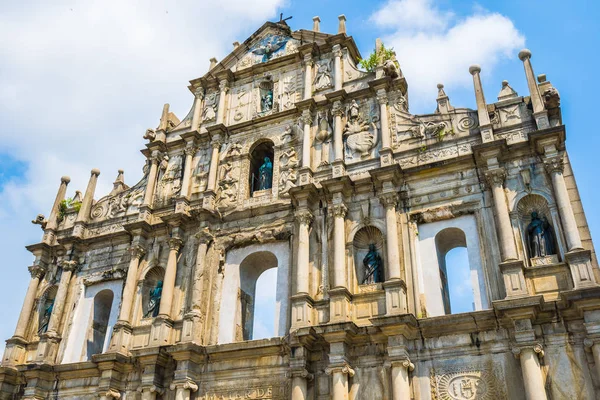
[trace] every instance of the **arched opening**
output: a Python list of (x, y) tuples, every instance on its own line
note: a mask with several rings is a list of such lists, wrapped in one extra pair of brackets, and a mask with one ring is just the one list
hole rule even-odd
[(164, 277), (164, 269), (160, 267), (153, 267), (145, 275), (142, 287), (142, 318), (152, 318), (157, 316), (159, 311), (160, 301), (162, 294), (162, 285)]
[[(275, 327), (275, 311), (276, 303), (275, 299), (277, 286), (277, 272), (278, 262), (276, 256), (272, 253), (268, 251), (260, 251), (248, 255), (240, 264), (240, 284), (238, 296), (239, 301), (236, 318), (236, 328), (235, 337), (236, 341), (255, 339), (254, 330), (257, 319), (259, 316), (261, 325), (260, 336), (267, 334), (267, 323), (264, 321), (271, 315), (273, 324)], [(257, 297), (257, 281), (262, 277), (259, 295)], [(273, 273), (266, 273), (266, 271), (273, 269)], [(271, 333), (268, 337), (275, 336)]]
[(384, 269), (384, 239), (383, 235), (379, 229), (373, 226), (365, 226), (355, 233), (353, 240), (355, 267), (356, 278), (359, 285), (364, 285), (385, 282)]
[(274, 146), (273, 141), (266, 141), (257, 145), (252, 151), (250, 155), (250, 175), (249, 180), (250, 196), (252, 197), (266, 194), (272, 188), (273, 174)]
[(57, 286), (53, 285), (46, 290), (40, 300), (38, 311), (38, 325), (37, 334), (40, 335), (47, 332), (52, 312), (54, 307), (54, 303), (57, 292)]
[(254, 316), (254, 322), (252, 332), (252, 339), (262, 339), (277, 336), (275, 322), (276, 300), (277, 268), (271, 268), (262, 273), (259, 277), (256, 282), (255, 298), (254, 305), (255, 309)]
[(109, 326), (109, 321), (114, 295), (108, 288), (97, 293), (93, 301), (93, 307), (90, 328), (88, 331), (87, 346), (87, 359), (90, 360), (94, 354), (102, 353), (107, 346), (110, 337)]

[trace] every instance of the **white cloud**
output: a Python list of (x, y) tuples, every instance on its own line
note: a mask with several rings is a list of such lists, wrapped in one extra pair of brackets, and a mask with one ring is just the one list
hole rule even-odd
[(475, 7), (471, 15), (460, 17), (452, 12), (445, 12), (436, 7), (431, 0), (390, 0), (370, 17), (378, 27), (393, 30), (383, 37), (384, 44), (395, 49), (403, 72), (408, 82), (412, 112), (430, 112), (435, 106), (433, 101), (437, 92), (435, 88), (437, 83), (443, 83), (448, 90), (472, 87), (472, 78), (468, 71), (469, 65), (480, 64), (484, 75), (489, 75), (505, 58), (516, 59), (517, 51), (524, 46), (525, 38), (516, 28), (510, 19), (500, 14), (488, 12), (480, 7)]
[(92, 167), (100, 168), (102, 172), (96, 194), (96, 199), (108, 192), (119, 168), (125, 169), (126, 182), (132, 186), (140, 177), (143, 159), (139, 151), (144, 145), (143, 134), (146, 128), (157, 126), (163, 103), (169, 102), (172, 110), (182, 119), (192, 105), (192, 97), (187, 88), (188, 81), (205, 74), (212, 56), (223, 57), (232, 49), (232, 41), (242, 41), (267, 19), (273, 19), (285, 0), (261, 0), (252, 2), (237, 0), (215, 2), (142, 0), (125, 1), (36, 1), (13, 2), (0, 13), (0, 71), (0, 155), (10, 153), (12, 157), (29, 163), (25, 176), (0, 187), (0, 252), (4, 255), (0, 318), (0, 340), (12, 336), (28, 280), (26, 267), (33, 259), (22, 247), (41, 238), (39, 227), (27, 224), (38, 212), (48, 214), (62, 175), (71, 175), (68, 196), (77, 189), (84, 191)]

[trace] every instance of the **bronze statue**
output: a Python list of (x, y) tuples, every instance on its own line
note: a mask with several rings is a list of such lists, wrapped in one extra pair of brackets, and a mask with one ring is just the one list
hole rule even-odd
[(363, 279), (362, 284), (368, 284), (375, 283), (383, 281), (382, 270), (382, 261), (380, 256), (376, 249), (375, 244), (369, 244), (369, 251), (363, 260), (363, 264), (365, 268), (365, 275)]
[(273, 165), (269, 157), (265, 157), (264, 162), (259, 169), (258, 190), (263, 190), (272, 188), (272, 183)]
[(144, 316), (144, 318), (150, 317), (154, 317), (158, 316), (160, 304), (160, 302), (162, 295), (162, 291), (163, 281), (157, 281), (156, 286), (150, 290), (150, 297), (147, 311)]
[(553, 235), (551, 227), (546, 218), (543, 215), (541, 219), (536, 211), (531, 213), (531, 221), (527, 228), (529, 253), (531, 258), (538, 257), (544, 257), (550, 255), (555, 254)]
[(48, 327), (50, 320), (53, 308), (54, 302), (54, 300), (52, 300), (45, 309), (41, 320), (38, 329), (38, 335), (40, 335), (44, 333), (48, 330)]

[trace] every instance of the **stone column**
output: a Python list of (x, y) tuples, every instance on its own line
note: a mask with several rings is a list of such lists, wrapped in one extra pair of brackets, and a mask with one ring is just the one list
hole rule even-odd
[(309, 256), (310, 252), (309, 245), (309, 227), (314, 217), (312, 213), (308, 210), (299, 210), (296, 214), (296, 218), (299, 224), (298, 245), (296, 284), (296, 293), (309, 294)]
[(335, 44), (332, 48), (332, 50), (334, 57), (334, 90), (337, 91), (342, 89), (343, 80), (341, 60), (342, 54), (341, 46), (339, 44)]
[(303, 100), (312, 98), (312, 79), (313, 81), (312, 69), (313, 63), (312, 54), (306, 54), (304, 57), (305, 72), (304, 93)]
[(555, 156), (550, 158), (545, 159), (544, 162), (546, 168), (551, 177), (558, 210), (560, 215), (567, 244), (568, 251), (583, 249), (581, 240), (566, 186), (563, 174), (564, 168), (564, 164), (562, 156)]
[(185, 159), (183, 175), (180, 194), (181, 197), (188, 197), (188, 195), (190, 184), (190, 178), (191, 174), (193, 157), (195, 155), (197, 148), (192, 144), (188, 144), (184, 151), (185, 155)]
[(193, 283), (191, 289), (192, 292), (189, 310), (184, 317), (183, 327), (181, 337), (182, 342), (194, 341), (200, 345), (202, 342), (202, 304), (203, 286), (205, 281), (204, 276), (205, 265), (209, 242), (213, 239), (212, 235), (205, 229), (195, 236), (199, 240), (195, 265), (193, 275)]
[(121, 305), (120, 311), (118, 319), (120, 322), (131, 323), (131, 318), (132, 306), (135, 295), (139, 264), (141, 259), (144, 255), (145, 251), (143, 247), (138, 245), (131, 246), (129, 250), (131, 255), (131, 259), (129, 264)]
[(383, 89), (377, 91), (377, 100), (380, 106), (380, 113), (381, 133), (381, 137), (382, 149), (386, 149), (391, 147), (391, 141), (389, 128), (388, 121), (388, 116), (387, 107), (388, 99), (386, 91)]
[(414, 365), (407, 359), (403, 360), (397, 360), (391, 361), (392, 394), (392, 400), (411, 400), (410, 392), (409, 372), (414, 370)]
[(194, 109), (192, 118), (191, 129), (194, 130), (198, 130), (201, 122), (202, 110), (203, 106), (204, 94), (204, 88), (197, 88), (194, 92), (195, 98), (194, 105)]
[(386, 229), (387, 235), (386, 239), (387, 247), (387, 266), (385, 278), (385, 281), (396, 279), (401, 279), (399, 247), (397, 223), (396, 206), (398, 203), (398, 195), (395, 193), (380, 194), (380, 200), (386, 211)]
[(76, 221), (77, 222), (87, 222), (90, 213), (97, 181), (100, 171), (95, 168), (91, 170), (91, 174), (84, 196)]
[(39, 265), (33, 265), (28, 268), (31, 275), (31, 279), (29, 284), (21, 311), (13, 337), (25, 339), (25, 335), (30, 318), (39, 284), (40, 280), (47, 270)]
[(347, 213), (347, 207), (343, 204), (333, 204), (332, 209), (334, 220), (334, 267), (333, 286), (334, 288), (341, 287), (347, 288), (345, 269), (345, 217)]
[(61, 182), (52, 208), (50, 213), (46, 227), (46, 230), (56, 230), (58, 223), (57, 219), (61, 201), (63, 201), (65, 197), (67, 186), (70, 181), (70, 177), (66, 176), (61, 177)]
[(219, 152), (221, 145), (221, 141), (218, 139), (214, 139), (211, 144), (212, 148), (211, 162), (210, 162), (208, 182), (207, 185), (207, 190), (215, 191), (216, 187), (216, 183), (217, 173), (219, 158)]
[(177, 237), (172, 237), (168, 242), (170, 251), (169, 252), (167, 264), (163, 284), (162, 296), (160, 302), (159, 315), (167, 319), (171, 319), (171, 312), (177, 268), (177, 258), (179, 250), (183, 243), (181, 239)]
[(66, 298), (70, 284), (72, 273), (78, 268), (78, 264), (75, 260), (66, 261), (66, 260), (61, 263), (62, 271), (60, 282), (54, 302), (54, 305), (48, 326), (47, 333), (51, 335), (54, 334), (54, 335), (58, 334), (59, 327), (64, 309)]
[(506, 174), (503, 168), (494, 168), (486, 171), (485, 175), (492, 189), (494, 204), (497, 216), (498, 232), (502, 261), (518, 260), (517, 252), (510, 220), (507, 203), (503, 186)]
[(217, 112), (216, 121), (217, 124), (223, 124), (225, 120), (225, 116), (226, 112), (225, 108), (226, 102), (226, 97), (229, 90), (229, 83), (226, 79), (219, 82), (220, 95)]
[(291, 396), (292, 400), (307, 400), (308, 390), (308, 380), (313, 380), (313, 375), (309, 373), (306, 369), (302, 368), (302, 369), (293, 370), (286, 375), (291, 376), (292, 380), (292, 394)]
[(156, 182), (159, 161), (161, 154), (157, 151), (153, 151), (150, 160), (151, 161), (150, 170), (148, 174), (148, 178), (145, 192), (143, 205), (149, 206), (152, 204)]
[(536, 82), (534, 73), (530, 59), (531, 57), (531, 51), (527, 49), (522, 49), (518, 55), (519, 59), (523, 62), (533, 110), (533, 115), (536, 121), (538, 129), (545, 129), (550, 127), (547, 113)]
[(176, 391), (175, 400), (189, 400), (192, 393), (198, 391), (198, 385), (193, 381), (189, 379), (183, 382), (175, 382), (170, 385), (170, 389)]
[(311, 126), (313, 119), (310, 110), (303, 110), (301, 119), (303, 123), (303, 136), (302, 159), (302, 168), (311, 168)]
[(547, 400), (546, 393), (539, 361), (538, 355), (543, 357), (544, 353), (541, 345), (537, 344), (532, 346), (517, 348), (513, 349), (513, 353), (520, 358), (526, 398), (528, 400)]
[(343, 139), (342, 132), (343, 134), (342, 118), (343, 110), (341, 101), (335, 101), (333, 105), (332, 111), (334, 115), (334, 160), (336, 161), (340, 160), (341, 162), (344, 158), (343, 151)]
[(352, 377), (355, 373), (353, 369), (348, 365), (344, 365), (340, 366), (336, 366), (328, 367), (325, 371), (328, 375), (332, 375), (331, 398), (333, 400), (348, 400), (348, 376)]
[(481, 68), (477, 65), (472, 65), (469, 70), (473, 77), (474, 86), (480, 129), (483, 142), (489, 142), (494, 140), (492, 126), (490, 121), (488, 112), (480, 77)]

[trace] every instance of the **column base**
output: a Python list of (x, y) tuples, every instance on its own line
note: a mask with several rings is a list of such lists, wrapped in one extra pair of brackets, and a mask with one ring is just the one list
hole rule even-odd
[(162, 346), (170, 344), (170, 336), (173, 326), (173, 321), (168, 317), (160, 315), (154, 319), (151, 330), (149, 346)]
[(351, 303), (352, 295), (346, 288), (342, 287), (338, 287), (329, 290), (330, 304), (330, 322), (334, 323), (339, 322), (346, 322), (351, 320), (351, 308), (352, 304)]
[(393, 156), (393, 151), (392, 149), (388, 147), (389, 148), (383, 148), (379, 151), (380, 159), (380, 164), (382, 167), (391, 165), (394, 163)]
[(341, 177), (346, 175), (345, 164), (343, 160), (336, 160), (332, 162), (332, 178), (336, 178)]
[(519, 297), (528, 296), (528, 292), (523, 271), (524, 265), (523, 261), (519, 260), (513, 261), (500, 262), (499, 267), (503, 275), (507, 299)]
[(2, 366), (14, 366), (23, 363), (27, 348), (28, 343), (25, 339), (15, 336), (7, 340), (5, 349), (2, 361)]
[(19, 381), (18, 373), (16, 369), (0, 367), (0, 399), (11, 399), (16, 398)]
[(132, 333), (132, 326), (128, 322), (124, 321), (118, 321), (115, 325), (111, 341), (107, 352), (115, 353), (119, 353), (125, 355), (129, 355), (129, 350), (131, 341)]
[(40, 340), (38, 344), (35, 360), (36, 363), (54, 364), (56, 360), (56, 354), (58, 349), (58, 345), (61, 340), (61, 336), (56, 333), (52, 332), (46, 332), (40, 336)]
[(573, 280), (575, 289), (589, 287), (597, 285), (591, 263), (591, 251), (587, 250), (573, 250), (565, 254), (565, 259), (569, 266)]
[(383, 283), (383, 287), (386, 293), (386, 316), (406, 314), (407, 312), (407, 306), (406, 285), (404, 281), (400, 279), (395, 279)]
[(314, 317), (313, 316), (314, 304), (313, 300), (309, 295), (304, 293), (300, 293), (295, 295), (291, 297), (292, 315), (292, 319), (290, 331), (295, 330), (299, 328), (310, 326), (313, 324)]
[(201, 344), (202, 320), (200, 312), (196, 311), (191, 311), (184, 315), (181, 337), (181, 342), (196, 342), (197, 344)]

